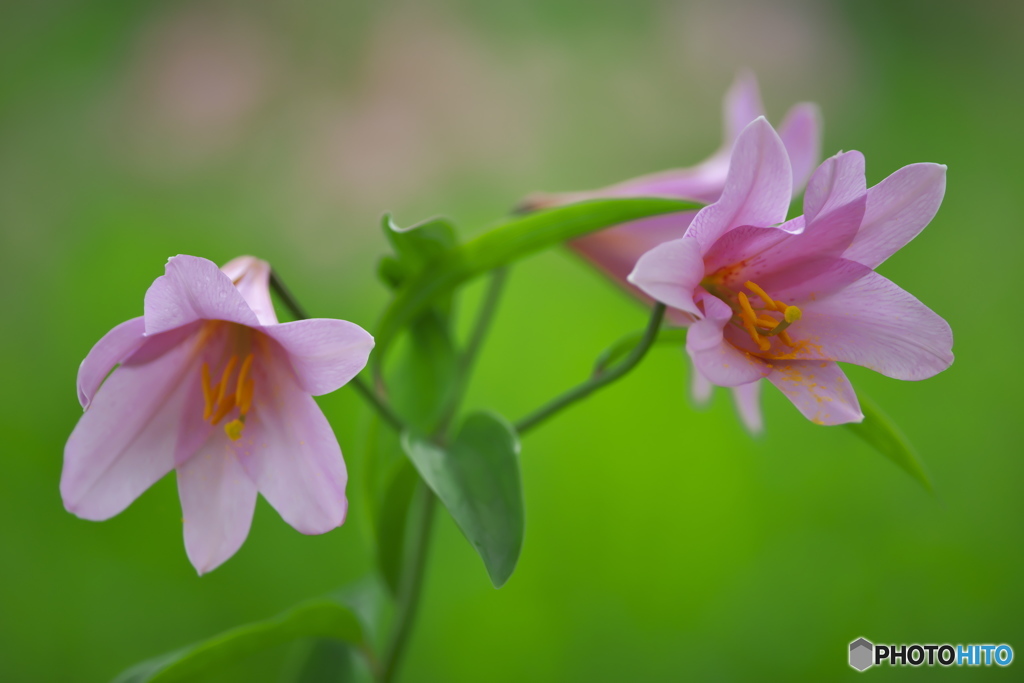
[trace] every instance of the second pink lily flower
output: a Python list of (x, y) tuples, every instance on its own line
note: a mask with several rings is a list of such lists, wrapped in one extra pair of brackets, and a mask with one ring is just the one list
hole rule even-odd
[[(711, 157), (696, 166), (665, 171), (643, 176), (593, 191), (534, 195), (524, 202), (525, 209), (542, 209), (590, 199), (621, 197), (662, 197), (713, 203), (720, 198), (728, 175), (733, 147), (740, 134), (748, 124), (765, 114), (758, 84), (752, 73), (742, 72), (725, 95), (723, 106), (723, 142)], [(642, 300), (649, 302), (649, 297), (627, 280), (641, 255), (660, 244), (683, 236), (697, 212), (690, 211), (652, 217), (609, 228), (569, 242), (571, 248), (622, 287)], [(818, 106), (807, 102), (794, 105), (784, 117), (779, 130), (792, 170), (792, 196), (799, 195), (820, 158), (821, 123)], [(757, 383), (733, 388), (734, 400), (744, 424), (753, 432), (761, 431), (762, 426)], [(693, 394), (700, 404), (710, 399), (711, 385), (697, 371), (692, 374)], [(680, 325), (688, 325), (692, 320), (688, 315), (669, 310), (669, 320)]]
[(804, 201), (805, 214), (784, 223), (791, 198), (791, 168), (784, 143), (764, 118), (757, 119), (742, 132), (734, 148), (721, 199), (699, 211), (682, 238), (659, 245), (641, 257), (628, 279), (649, 296), (692, 317), (685, 346), (698, 374), (716, 386), (749, 387), (765, 377), (781, 390), (807, 418), (824, 425), (862, 420), (856, 396), (836, 360), (861, 365), (896, 379), (921, 380), (946, 369), (953, 361), (950, 326), (924, 304), (873, 270), (920, 232), (937, 212), (945, 190), (945, 165), (925, 163), (904, 167), (871, 189), (866, 188), (863, 157), (858, 151), (837, 154), (824, 162), (810, 178)]

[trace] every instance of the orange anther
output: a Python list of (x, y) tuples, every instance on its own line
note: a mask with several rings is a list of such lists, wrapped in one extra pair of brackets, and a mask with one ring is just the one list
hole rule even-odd
[(251, 352), (245, 359), (240, 369), (236, 385), (235, 399), (235, 403), (240, 406), (243, 404), (243, 395), (247, 384), (248, 376), (255, 355)]
[(759, 286), (751, 281), (745, 282), (745, 286), (762, 299), (766, 307), (770, 309), (775, 308), (775, 303), (769, 295)]

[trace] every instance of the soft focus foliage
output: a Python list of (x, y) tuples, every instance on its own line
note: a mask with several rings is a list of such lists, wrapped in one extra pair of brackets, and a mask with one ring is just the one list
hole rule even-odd
[[(948, 164), (949, 184), (941, 212), (910, 249), (885, 262), (878, 271), (941, 310), (956, 332), (956, 364), (927, 383), (895, 382), (851, 366), (847, 372), (902, 428), (927, 461), (937, 498), (845, 430), (819, 428), (802, 420), (780, 394), (765, 391), (766, 436), (750, 440), (723, 395), (699, 414), (686, 406), (686, 362), (672, 345), (661, 345), (624, 381), (523, 438), (526, 540), (513, 578), (497, 592), (455, 524), (442, 513), (405, 681), (584, 681), (762, 678), (766, 669), (811, 681), (856, 675), (845, 663), (849, 641), (1023, 643), (1024, 572), (1019, 350), (1024, 324), (1011, 308), (1022, 255), (1019, 111), (1024, 8), (1009, 2), (835, 1), (597, 3), (568, 0), (491, 3), (445, 2), (245, 3), (21, 3), (0, 9), (0, 284), (5, 295), (0, 502), (0, 681), (104, 681), (130, 665), (248, 621), (266, 619), (366, 573), (373, 553), (356, 486), (347, 525), (319, 538), (296, 534), (261, 500), (249, 540), (229, 564), (198, 580), (183, 553), (174, 479), (164, 478), (120, 516), (99, 526), (66, 514), (57, 489), (64, 440), (81, 413), (73, 388), (78, 362), (112, 325), (142, 313), (139, 297), (174, 253), (200, 254), (220, 264), (240, 252), (271, 259), (313, 315), (349, 319), (374, 332), (385, 289), (371, 283), (384, 243), (377, 225), (386, 210), (403, 226), (442, 212), (478, 230), (531, 190), (593, 188), (656, 170), (696, 163), (719, 145), (718, 102), (739, 66), (755, 67), (773, 121), (795, 100), (815, 100), (825, 115), (824, 154), (848, 147), (865, 152), (869, 185), (910, 162)], [(622, 335), (642, 328), (647, 312), (563, 251), (530, 259), (511, 271), (505, 299), (466, 404), (518, 417), (586, 375), (596, 355)], [(318, 400), (335, 427), (354, 479), (360, 475), (368, 413), (350, 389)], [(276, 681), (292, 653), (284, 649), (261, 654), (220, 680)]]

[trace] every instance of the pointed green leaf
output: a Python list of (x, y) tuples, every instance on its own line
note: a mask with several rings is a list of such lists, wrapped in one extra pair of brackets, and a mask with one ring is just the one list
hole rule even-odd
[(364, 650), (367, 646), (363, 625), (351, 609), (335, 599), (323, 598), (299, 605), (274, 618), (239, 626), (207, 640), (138, 664), (117, 677), (114, 683), (166, 683), (191, 681), (199, 673), (221, 668), (266, 649), (301, 638), (316, 637), (351, 643)]
[(521, 550), (524, 531), (524, 511), (519, 460), (519, 442), (514, 430), (504, 419), (489, 413), (475, 413), (466, 418), (450, 447), (443, 448), (425, 439), (409, 434), (402, 435), (403, 447), (421, 475), (451, 514), (459, 527), (483, 560), (493, 585), (499, 589), (512, 574)]
[(922, 484), (929, 492), (933, 492), (932, 484), (922, 462), (912, 446), (895, 424), (872, 400), (862, 395), (857, 395), (864, 417), (862, 423), (848, 423), (847, 427), (883, 455), (888, 458)]
[(644, 199), (626, 198), (588, 201), (513, 218), (472, 240), (446, 250), (435, 257), (423, 268), (405, 281), (386, 310), (376, 331), (376, 363), (382, 362), (383, 353), (401, 329), (438, 298), (450, 293), (461, 284), (484, 273), (539, 251), (603, 228), (654, 215), (700, 209), (700, 205), (671, 199), (648, 198)]

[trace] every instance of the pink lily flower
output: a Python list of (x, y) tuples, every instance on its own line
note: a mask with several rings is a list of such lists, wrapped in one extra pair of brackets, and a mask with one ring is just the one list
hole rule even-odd
[[(662, 197), (689, 200), (711, 204), (720, 198), (727, 179), (733, 147), (743, 128), (765, 113), (756, 79), (751, 72), (741, 72), (726, 94), (723, 103), (724, 132), (722, 145), (711, 157), (694, 167), (670, 170), (643, 176), (597, 190), (571, 193), (534, 195), (524, 202), (524, 209), (535, 210), (591, 199), (618, 197)], [(628, 281), (628, 277), (643, 254), (660, 244), (683, 236), (697, 212), (691, 211), (658, 216), (627, 223), (594, 233), (569, 242), (569, 247), (632, 294), (647, 302), (651, 299)], [(811, 103), (800, 103), (793, 106), (785, 116), (779, 130), (792, 167), (792, 192), (794, 197), (801, 192), (820, 158), (820, 114), (817, 106)], [(749, 430), (756, 433), (762, 429), (757, 383), (733, 388), (735, 403), (742, 420)], [(711, 386), (695, 371), (692, 375), (692, 387), (695, 400), (701, 405), (710, 399)], [(670, 310), (669, 319), (675, 324), (684, 326), (693, 321), (689, 316)]]
[(265, 262), (248, 256), (236, 258), (220, 269), (209, 260), (182, 255), (173, 257), (145, 295), (144, 315), (116, 326), (95, 345), (80, 366), (77, 391), (85, 412), (67, 441), (60, 489), (66, 509), (82, 518), (99, 521), (117, 515), (150, 486), (173, 469), (177, 474), (187, 556), (201, 575), (217, 567), (235, 553), (248, 535), (258, 491), (300, 533), (321, 534), (342, 524), (347, 513), (346, 470), (337, 439), (312, 396), (332, 392), (352, 379), (365, 365), (374, 340), (363, 328), (343, 320), (315, 319), (278, 324), (269, 293), (270, 266)]
[[(637, 197), (660, 197), (690, 200), (707, 204), (717, 201), (725, 185), (732, 148), (741, 131), (751, 122), (765, 113), (757, 81), (751, 72), (741, 72), (723, 100), (724, 133), (722, 145), (712, 156), (696, 166), (650, 174), (596, 190), (555, 194), (539, 194), (528, 197), (522, 206), (528, 210), (549, 208), (591, 199)], [(570, 247), (622, 286), (647, 299), (628, 283), (628, 276), (641, 255), (659, 244), (682, 236), (697, 212), (682, 212), (634, 221), (584, 236), (570, 242)], [(779, 130), (793, 166), (794, 196), (800, 192), (820, 158), (820, 115), (816, 104), (800, 103), (791, 108), (784, 118)]]
[(808, 419), (820, 424), (838, 424), (863, 420), (855, 393), (836, 361), (855, 363), (897, 379), (920, 380), (937, 374), (953, 362), (950, 325), (918, 300), (873, 270), (918, 234), (934, 218), (944, 194), (946, 166), (927, 163), (907, 165), (870, 189), (866, 189), (863, 154), (853, 151), (830, 157), (812, 174), (804, 199), (804, 215), (785, 222), (792, 189), (791, 168), (784, 142), (763, 117), (744, 128), (735, 145), (721, 199), (698, 212), (683, 238), (661, 244), (642, 256), (628, 279), (647, 295), (692, 317), (685, 347), (699, 375), (712, 385), (747, 388), (765, 377), (781, 390)]

